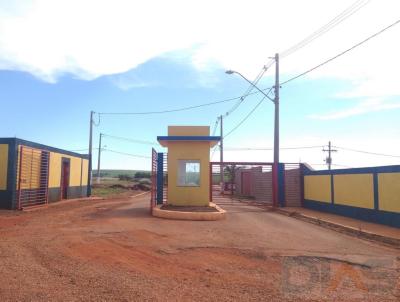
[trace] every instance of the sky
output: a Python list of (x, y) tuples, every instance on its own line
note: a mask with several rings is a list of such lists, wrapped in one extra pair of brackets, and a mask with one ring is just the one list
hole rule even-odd
[[(236, 74), (229, 75), (224, 72), (231, 68), (252, 81), (275, 53), (285, 54), (286, 50), (321, 28), (350, 6), (359, 8), (341, 22), (300, 49), (280, 59), (280, 83), (338, 54), (399, 19), (400, 4), (397, 0), (277, 1), (256, 0), (220, 1), (124, 1), (28, 0), (14, 1), (0, 0), (0, 137), (16, 137), (60, 148), (87, 153), (90, 110), (95, 111), (94, 148), (98, 147), (100, 133), (109, 134), (103, 138), (102, 169), (150, 169), (151, 148), (166, 152), (156, 141), (157, 135), (167, 135), (167, 125), (207, 125), (213, 130), (218, 115), (224, 115), (237, 103), (237, 99), (191, 110), (159, 114), (137, 115), (106, 115), (97, 113), (163, 111), (240, 97), (250, 85)], [(400, 164), (400, 87), (398, 83), (400, 23), (353, 50), (325, 65), (282, 86), (280, 90), (280, 122), (281, 162), (307, 162), (317, 169), (327, 168), (324, 161), (327, 154), (321, 150), (331, 141), (338, 151), (333, 154), (334, 168)], [(273, 149), (274, 104), (266, 99), (237, 129), (224, 139), (224, 159), (231, 161), (273, 161), (273, 150), (237, 150), (242, 149)], [(228, 133), (243, 120), (262, 98), (260, 94), (251, 94), (232, 113), (224, 117), (224, 134)], [(275, 65), (271, 65), (257, 85), (263, 89), (274, 85)], [(148, 142), (143, 144), (117, 139), (110, 136), (117, 136)], [(219, 151), (211, 150), (212, 160), (219, 161)], [(351, 151), (347, 149), (392, 155), (382, 156)], [(292, 147), (313, 147), (301, 149), (285, 149)], [(96, 149), (93, 166), (97, 166)]]

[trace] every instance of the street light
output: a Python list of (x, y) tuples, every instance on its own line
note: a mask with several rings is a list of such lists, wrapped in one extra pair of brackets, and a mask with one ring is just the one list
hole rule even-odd
[(242, 78), (250, 84), (260, 92), (267, 98), (273, 102), (275, 102), (275, 100), (273, 99), (267, 94), (244, 76), (239, 72), (232, 70), (227, 70), (225, 73), (230, 75), (235, 73), (242, 77)]
[(279, 54), (275, 54), (276, 73), (274, 91), (275, 91), (275, 95), (274, 99), (270, 98), (267, 94), (244, 76), (239, 72), (232, 70), (227, 70), (225, 74), (237, 74), (250, 84), (260, 92), (266, 97), (273, 102), (275, 107), (274, 116), (274, 151), (273, 174), (273, 205), (278, 207), (279, 199), (279, 183), (278, 179), (279, 159), (279, 87)]

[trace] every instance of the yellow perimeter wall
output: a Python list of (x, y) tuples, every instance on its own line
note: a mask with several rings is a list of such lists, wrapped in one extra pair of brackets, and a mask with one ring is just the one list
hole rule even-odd
[(313, 200), (317, 201), (331, 203), (331, 175), (310, 175), (304, 177), (304, 198), (309, 200)]
[(8, 152), (9, 148), (8, 144), (0, 144), (0, 190), (7, 190), (7, 178), (8, 160)]
[(334, 203), (344, 205), (372, 209), (374, 208), (374, 199), (373, 178), (373, 174), (372, 173), (368, 174), (344, 174), (334, 175)]
[(378, 175), (379, 209), (381, 210), (400, 213), (400, 173), (379, 173)]
[[(370, 209), (374, 209), (374, 178), (373, 173), (363, 173), (361, 174), (337, 174), (333, 175), (334, 199), (334, 204)], [(386, 173), (377, 173), (377, 178), (378, 182), (377, 187), (378, 191), (377, 196), (378, 198), (379, 210), (400, 213), (400, 172), (388, 172)], [(331, 175), (304, 175), (304, 199), (307, 200), (331, 203)]]
[[(210, 142), (168, 142), (168, 203), (172, 205), (180, 205), (207, 206), (209, 203), (209, 166)], [(200, 187), (195, 187), (177, 186), (178, 180), (178, 160), (200, 160)], [(209, 136), (209, 127), (199, 126), (178, 127), (168, 126), (168, 136)]]

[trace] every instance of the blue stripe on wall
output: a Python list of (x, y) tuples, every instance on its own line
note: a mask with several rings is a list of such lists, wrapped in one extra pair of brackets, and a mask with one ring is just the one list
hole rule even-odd
[(373, 184), (374, 202), (374, 208), (375, 210), (379, 210), (379, 196), (378, 179), (378, 173), (373, 173)]
[(378, 223), (394, 227), (400, 228), (400, 213), (381, 211), (370, 209), (360, 208), (348, 206), (333, 204), (326, 203), (310, 200), (304, 200), (304, 207), (315, 210), (353, 218), (369, 222)]

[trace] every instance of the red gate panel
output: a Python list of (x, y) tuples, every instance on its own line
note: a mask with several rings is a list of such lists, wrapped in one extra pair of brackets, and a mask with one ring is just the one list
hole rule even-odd
[[(210, 162), (210, 201), (218, 201), (218, 199), (229, 197), (243, 199), (250, 199), (260, 202), (273, 203), (272, 163), (259, 162)], [(220, 185), (221, 177), (221, 168), (223, 173), (223, 186)]]

